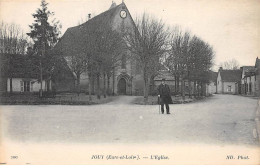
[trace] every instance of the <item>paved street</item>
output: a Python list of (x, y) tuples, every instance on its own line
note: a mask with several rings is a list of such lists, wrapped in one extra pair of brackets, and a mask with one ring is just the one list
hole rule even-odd
[(253, 130), (255, 126), (254, 118), (258, 100), (241, 96), (225, 95), (215, 95), (209, 99), (188, 104), (178, 104), (170, 105), (172, 115), (163, 115), (158, 113), (158, 105), (136, 105), (131, 103), (135, 97), (121, 97), (113, 102), (101, 105), (79, 106), (46, 105), (38, 106), (1, 106), (1, 111), (4, 121), (4, 136), (15, 141), (28, 142), (63, 142), (100, 143), (128, 143), (179, 142), (184, 142), (188, 143), (192, 142), (212, 144), (228, 144), (259, 145), (253, 134)]

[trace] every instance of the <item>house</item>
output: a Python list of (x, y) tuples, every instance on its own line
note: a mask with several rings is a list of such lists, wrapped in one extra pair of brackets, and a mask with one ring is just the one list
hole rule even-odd
[[(25, 93), (28, 93), (39, 92), (40, 88), (41, 88), (41, 84), (39, 80), (39, 75), (38, 71), (39, 71), (36, 67), (29, 63), (28, 62), (27, 56), (23, 55), (15, 54), (0, 54), (1, 66), (0, 79), (1, 77), (1, 87), (0, 91), (3, 92)], [(44, 91), (48, 90), (47, 89), (47, 85), (51, 87), (52, 83), (49, 79), (48, 83), (46, 79), (45, 78), (42, 82), (43, 90)]]
[(208, 96), (216, 93), (217, 91), (217, 80), (218, 74), (217, 72), (209, 71), (209, 77), (210, 75), (209, 79), (209, 83), (206, 84), (206, 96)]
[(255, 64), (255, 81), (256, 79), (255, 84), (255, 94), (256, 96), (260, 96), (260, 60), (257, 56)]
[[(39, 67), (37, 65), (38, 60), (33, 59), (26, 55), (1, 53), (0, 56), (0, 92), (3, 93), (7, 92), (22, 93), (30, 93), (39, 92), (41, 87)], [(58, 65), (54, 69), (52, 76), (48, 75), (43, 72), (43, 76), (42, 87), (43, 91), (50, 91), (54, 90), (60, 92), (66, 90), (70, 87), (69, 89), (73, 89), (75, 85), (75, 78), (67, 66), (65, 60), (60, 59)]]
[(157, 89), (160, 84), (161, 84), (161, 80), (163, 79), (167, 80), (164, 82), (168, 85), (169, 85), (171, 93), (174, 94), (176, 89), (175, 84), (175, 79), (173, 75), (166, 69), (161, 69), (163, 70), (159, 71), (159, 74), (155, 77), (153, 81), (154, 83), (154, 87), (150, 86), (150, 89), (154, 91), (153, 92), (152, 94), (157, 93)]
[(240, 83), (241, 79), (241, 70), (224, 70), (222, 69), (224, 68), (220, 67), (218, 72), (217, 81), (217, 93), (222, 94), (239, 94)]
[(256, 93), (256, 73), (255, 66), (244, 66), (240, 68), (241, 72), (242, 72), (241, 77), (241, 94), (246, 95), (255, 95)]
[[(90, 16), (88, 21), (78, 26), (68, 28), (58, 43), (55, 47), (55, 50), (59, 50), (67, 62), (68, 65), (70, 65), (72, 57), (76, 57), (81, 51), (83, 47), (79, 47), (85, 44), (88, 40), (87, 34), (92, 32), (97, 29), (108, 26), (122, 35), (126, 32), (126, 30), (130, 31), (135, 29), (135, 24), (128, 9), (123, 1), (120, 5), (117, 5), (113, 2), (110, 8), (106, 11), (92, 18)], [(137, 62), (132, 59), (132, 54), (125, 48), (121, 55), (121, 61), (120, 66), (115, 67), (112, 77), (108, 81), (107, 83), (102, 81), (106, 80), (100, 76), (101, 90), (103, 89), (103, 82), (105, 86), (115, 94), (132, 95), (141, 95), (143, 92), (143, 82), (140, 68), (137, 64)], [(80, 76), (80, 87), (81, 91), (89, 92), (89, 76), (87, 71), (84, 71)], [(97, 80), (92, 80), (92, 85), (91, 92), (97, 91)]]

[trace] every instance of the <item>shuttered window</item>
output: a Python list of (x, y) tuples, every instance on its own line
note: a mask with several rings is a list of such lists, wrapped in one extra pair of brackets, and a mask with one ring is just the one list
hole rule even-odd
[(20, 84), (21, 92), (24, 92), (24, 82), (22, 81), (20, 81)]

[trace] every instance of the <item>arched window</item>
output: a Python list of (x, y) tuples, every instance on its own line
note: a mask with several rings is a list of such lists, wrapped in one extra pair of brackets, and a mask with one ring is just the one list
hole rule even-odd
[(126, 55), (124, 53), (122, 56), (122, 62), (121, 67), (122, 69), (126, 69)]

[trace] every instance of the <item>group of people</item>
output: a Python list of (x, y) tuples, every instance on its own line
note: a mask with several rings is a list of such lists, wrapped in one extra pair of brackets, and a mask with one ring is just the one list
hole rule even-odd
[(172, 104), (173, 103), (172, 100), (170, 92), (170, 87), (165, 83), (165, 79), (162, 79), (161, 83), (158, 87), (158, 97), (159, 103), (161, 106), (161, 113), (164, 114), (164, 104), (166, 107), (166, 114), (170, 114), (169, 104)]

